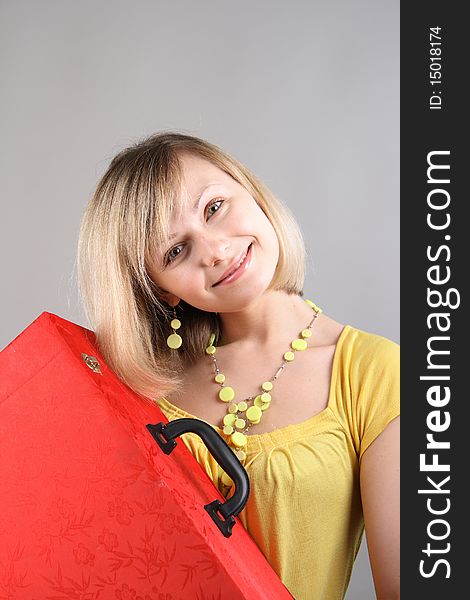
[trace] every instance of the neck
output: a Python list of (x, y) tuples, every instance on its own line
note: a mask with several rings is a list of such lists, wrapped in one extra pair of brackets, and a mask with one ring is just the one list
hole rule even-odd
[(236, 343), (240, 343), (264, 345), (268, 345), (282, 337), (296, 336), (296, 332), (306, 327), (313, 316), (313, 311), (300, 296), (280, 291), (271, 291), (264, 294), (242, 311), (230, 313), (218, 313), (221, 321), (221, 338), (218, 346)]

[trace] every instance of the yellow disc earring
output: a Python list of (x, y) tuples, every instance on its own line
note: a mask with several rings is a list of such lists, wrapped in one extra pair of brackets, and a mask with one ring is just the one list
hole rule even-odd
[(171, 321), (170, 325), (173, 331), (173, 333), (168, 336), (167, 341), (167, 345), (172, 349), (177, 349), (181, 347), (182, 343), (182, 337), (176, 332), (181, 326), (181, 321), (176, 318), (176, 314), (175, 307), (173, 307), (173, 312), (174, 316)]

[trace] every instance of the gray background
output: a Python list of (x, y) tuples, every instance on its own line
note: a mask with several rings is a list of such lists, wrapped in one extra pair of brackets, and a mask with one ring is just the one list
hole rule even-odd
[[(87, 201), (113, 155), (123, 147), (157, 130), (173, 129), (205, 137), (236, 156), (264, 180), (297, 216), (305, 235), (310, 261), (305, 293), (335, 319), (399, 341), (399, 0), (329, 1), (161, 1), (10, 1), (0, 2), (1, 110), (1, 211), (0, 249), (2, 261), (0, 347), (4, 346), (44, 310), (86, 325), (77, 292), (75, 266), (77, 237), (81, 216)], [(347, 600), (367, 600), (375, 597), (364, 542), (353, 572)]]

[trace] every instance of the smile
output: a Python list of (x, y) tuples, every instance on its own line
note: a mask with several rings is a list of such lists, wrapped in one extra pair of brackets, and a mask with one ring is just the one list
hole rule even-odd
[(221, 279), (212, 286), (213, 287), (230, 283), (240, 278), (244, 273), (247, 269), (251, 261), (252, 250), (252, 244), (250, 244), (248, 248), (244, 251), (235, 264), (230, 267), (228, 271), (223, 275)]

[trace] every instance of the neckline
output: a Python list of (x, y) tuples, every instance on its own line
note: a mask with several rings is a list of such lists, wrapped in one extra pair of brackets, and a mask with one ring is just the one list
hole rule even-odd
[[(277, 444), (298, 438), (298, 430), (305, 430), (305, 433), (312, 431), (331, 413), (334, 400), (336, 379), (341, 352), (344, 342), (350, 331), (354, 328), (349, 325), (345, 325), (342, 330), (337, 340), (333, 357), (332, 367), (329, 388), (328, 401), (325, 408), (303, 421), (291, 424), (266, 432), (255, 434), (248, 434), (248, 454), (252, 448), (261, 448), (264, 442), (270, 442), (273, 444)], [(175, 413), (181, 418), (192, 418), (204, 421), (210, 425), (224, 438), (222, 428), (184, 410), (163, 397), (158, 400), (158, 404), (163, 404), (166, 408)]]

